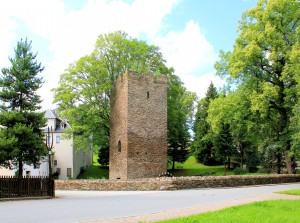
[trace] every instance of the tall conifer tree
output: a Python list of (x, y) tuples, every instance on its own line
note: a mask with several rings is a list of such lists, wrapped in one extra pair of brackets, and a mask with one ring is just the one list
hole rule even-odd
[(46, 120), (44, 117), (44, 112), (38, 112), (41, 107), (40, 105), (41, 101), (40, 96), (35, 92), (42, 86), (43, 80), (37, 75), (45, 69), (40, 63), (36, 61), (37, 54), (33, 54), (31, 51), (31, 42), (21, 40), (17, 44), (17, 46), (14, 51), (14, 58), (9, 58), (12, 67), (2, 69), (2, 73), (0, 76), (0, 99), (1, 103), (0, 124), (2, 127), (0, 130), (1, 143), (0, 144), (0, 165), (5, 166), (10, 166), (12, 163), (18, 165), (19, 175), (22, 176), (24, 163), (29, 164), (38, 165), (41, 158), (46, 155), (46, 147), (45, 147), (43, 134), (41, 129), (46, 126)]
[(192, 149), (196, 158), (198, 162), (202, 162), (206, 165), (212, 165), (217, 163), (216, 159), (213, 153), (213, 139), (210, 133), (210, 125), (207, 120), (209, 106), (211, 101), (217, 98), (218, 94), (217, 91), (212, 82), (208, 87), (205, 98), (201, 99), (198, 103), (197, 111), (195, 117), (195, 122), (193, 127), (194, 133), (194, 140), (192, 144)]

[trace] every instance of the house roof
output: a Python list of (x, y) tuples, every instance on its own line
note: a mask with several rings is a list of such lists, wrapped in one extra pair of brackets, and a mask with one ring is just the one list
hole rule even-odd
[(48, 111), (47, 109), (45, 114), (46, 118), (50, 119), (54, 119), (57, 118), (58, 120), (58, 117), (55, 112), (55, 110), (48, 109)]
[[(59, 133), (63, 133), (66, 129), (71, 128), (69, 124), (65, 121), (61, 120), (57, 114), (56, 115), (55, 110), (48, 109), (45, 113), (45, 117), (48, 119), (56, 119), (56, 127), (55, 125), (53, 130), (52, 128), (52, 132)], [(48, 127), (47, 127), (45, 128), (44, 128), (43, 132), (48, 132)]]

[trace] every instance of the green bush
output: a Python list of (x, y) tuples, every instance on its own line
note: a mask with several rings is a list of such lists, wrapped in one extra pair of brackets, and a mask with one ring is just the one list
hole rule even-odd
[(243, 169), (239, 167), (237, 169), (236, 167), (233, 171), (234, 175), (242, 175), (247, 173), (249, 172), (245, 169)]
[(260, 170), (259, 168), (257, 172), (261, 174), (268, 174), (272, 173), (272, 169), (270, 168), (260, 168)]
[(108, 146), (106, 147), (100, 148), (98, 152), (98, 160), (97, 160), (100, 165), (104, 166), (108, 166), (109, 164), (109, 148)]

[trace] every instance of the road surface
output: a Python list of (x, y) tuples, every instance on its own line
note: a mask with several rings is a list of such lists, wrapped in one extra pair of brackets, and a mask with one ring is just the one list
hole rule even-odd
[(269, 185), (248, 187), (228, 188), (198, 189), (190, 190), (168, 191), (137, 191), (133, 192), (127, 191), (112, 192), (98, 191), (56, 191), (57, 199), (34, 200), (12, 201), (0, 202), (0, 223), (64, 223), (87, 222), (124, 217), (146, 215), (152, 213), (174, 210), (185, 208), (189, 208), (201, 205), (212, 205), (232, 200), (250, 198), (257, 196), (270, 194), (277, 191), (300, 188), (300, 183), (295, 183), (291, 184)]

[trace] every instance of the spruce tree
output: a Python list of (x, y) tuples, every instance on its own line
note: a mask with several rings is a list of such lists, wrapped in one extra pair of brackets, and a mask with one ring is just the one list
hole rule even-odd
[(228, 124), (222, 123), (222, 126), (219, 134), (218, 137), (215, 138), (214, 145), (215, 151), (218, 156), (221, 157), (222, 160), (224, 164), (224, 174), (226, 177), (227, 169), (230, 168), (230, 159), (234, 152), (233, 144), (233, 140), (230, 129), (230, 124)]
[(0, 98), (1, 104), (0, 123), (1, 127), (0, 132), (1, 141), (0, 146), (0, 165), (7, 167), (11, 167), (11, 164), (18, 165), (19, 176), (23, 176), (23, 164), (29, 164), (38, 165), (42, 157), (48, 153), (44, 143), (44, 136), (41, 129), (46, 126), (46, 120), (44, 116), (44, 112), (39, 112), (41, 100), (39, 95), (35, 92), (42, 86), (43, 79), (37, 75), (45, 69), (40, 63), (36, 61), (37, 54), (33, 54), (31, 51), (31, 40), (29, 43), (26, 38), (24, 42), (22, 39), (17, 44), (17, 46), (14, 51), (14, 58), (9, 58), (12, 67), (2, 69), (2, 73), (0, 76)]
[(201, 99), (198, 103), (197, 110), (195, 117), (195, 122), (193, 127), (194, 135), (194, 139), (191, 147), (196, 158), (198, 162), (200, 162), (206, 165), (210, 165), (219, 164), (213, 152), (213, 137), (210, 131), (210, 126), (207, 120), (209, 106), (211, 101), (218, 97), (217, 89), (215, 87), (212, 82), (211, 82), (207, 90), (205, 97)]

